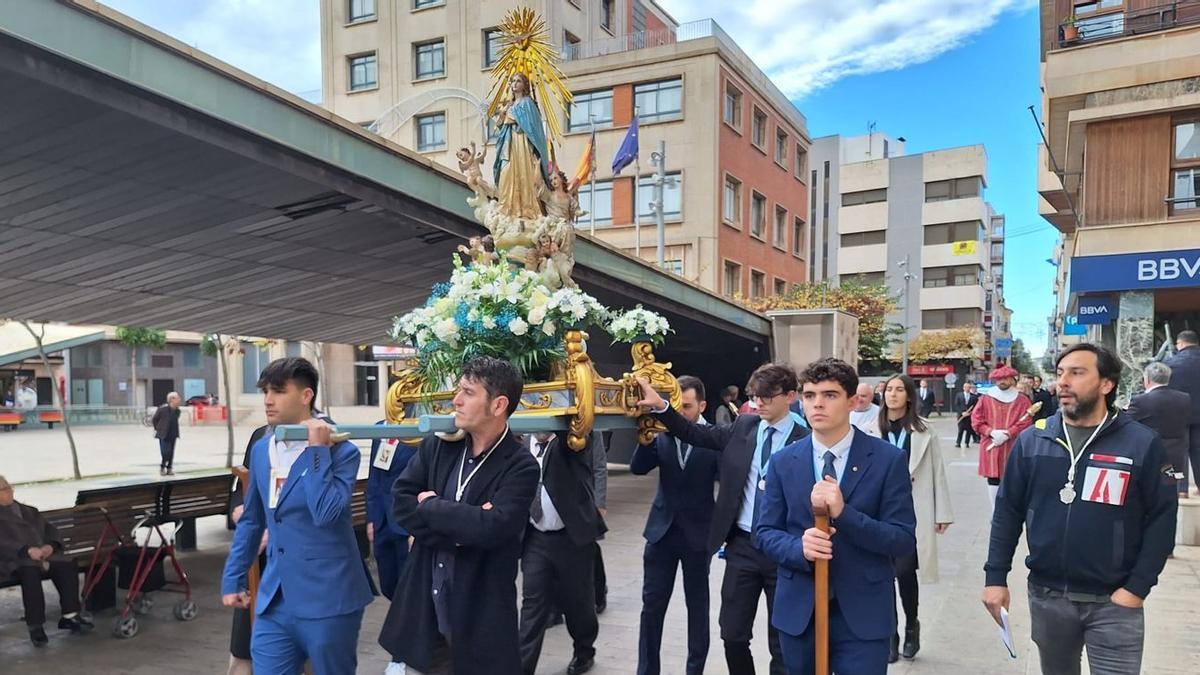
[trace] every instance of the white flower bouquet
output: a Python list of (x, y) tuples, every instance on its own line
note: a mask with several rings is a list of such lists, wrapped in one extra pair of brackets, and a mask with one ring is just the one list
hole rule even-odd
[(643, 341), (651, 342), (656, 345), (661, 345), (668, 333), (673, 332), (665, 318), (657, 313), (644, 309), (640, 304), (634, 308), (621, 312), (612, 313), (606, 329), (614, 339), (614, 342), (624, 342), (629, 343)]

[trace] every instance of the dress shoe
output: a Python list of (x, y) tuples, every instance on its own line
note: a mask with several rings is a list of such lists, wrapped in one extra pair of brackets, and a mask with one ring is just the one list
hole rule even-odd
[(590, 671), (594, 666), (594, 657), (574, 657), (569, 664), (566, 671), (567, 675), (578, 675)]
[(29, 630), (30, 638), (35, 647), (43, 647), (47, 645), (49, 640), (42, 626), (37, 626), (35, 627), (30, 627)]
[(80, 615), (68, 618), (67, 617), (61, 618), (58, 624), (59, 630), (69, 630), (74, 633), (78, 633), (90, 630), (94, 628), (94, 624), (88, 619)]
[(889, 642), (889, 650), (888, 663), (896, 663), (900, 659), (899, 648), (899, 635), (894, 633)]
[(920, 625), (918, 621), (914, 621), (911, 626), (906, 626), (905, 637), (902, 654), (905, 659), (913, 659), (920, 649)]

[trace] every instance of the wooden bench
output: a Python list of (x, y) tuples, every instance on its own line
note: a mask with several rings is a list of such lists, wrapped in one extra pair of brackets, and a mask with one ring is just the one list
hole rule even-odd
[(11, 431), (19, 426), (23, 422), (23, 418), (20, 413), (7, 411), (0, 412), (0, 426), (4, 427), (5, 431)]
[(208, 476), (163, 482), (162, 510), (159, 516), (163, 521), (178, 520), (182, 521), (181, 529), (177, 532), (177, 544), (180, 550), (196, 550), (196, 535), (195, 522), (196, 518), (228, 514), (231, 489), (230, 476), (225, 473)]
[(55, 423), (63, 423), (63, 415), (61, 411), (39, 411), (38, 416), (38, 422), (47, 424), (49, 429), (53, 429)]

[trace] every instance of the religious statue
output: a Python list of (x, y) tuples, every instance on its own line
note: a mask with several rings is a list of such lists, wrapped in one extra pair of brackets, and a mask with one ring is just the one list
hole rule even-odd
[(543, 220), (541, 225), (535, 234), (535, 246), (527, 252), (525, 263), (527, 268), (538, 273), (546, 287), (553, 290), (565, 287), (577, 287), (572, 278), (574, 264), (573, 253), (575, 238), (574, 225), (562, 219), (552, 219), (548, 218)]
[(572, 188), (565, 175), (562, 171), (554, 171), (550, 177), (550, 191), (542, 193), (542, 201), (547, 215), (552, 219), (562, 220), (570, 224), (574, 224), (580, 214), (577, 187)]
[(462, 256), (464, 264), (485, 265), (490, 265), (495, 263), (500, 259), (495, 250), (493, 235), (469, 237), (468, 245), (460, 245), (456, 248)]
[(524, 73), (514, 72), (509, 79), (510, 101), (498, 117), (501, 126), (496, 143), (497, 152), (494, 164), (494, 176), (498, 190), (501, 215), (533, 221), (542, 215), (539, 192), (548, 186), (549, 165), (548, 150), (540, 110), (530, 94), (530, 81)]
[(471, 141), (469, 148), (465, 147), (459, 149), (456, 154), (459, 161), (459, 170), (466, 175), (468, 185), (477, 197), (488, 198), (494, 198), (495, 194), (493, 187), (484, 180), (481, 168), (487, 151), (485, 146), (482, 150), (478, 150), (475, 142)]

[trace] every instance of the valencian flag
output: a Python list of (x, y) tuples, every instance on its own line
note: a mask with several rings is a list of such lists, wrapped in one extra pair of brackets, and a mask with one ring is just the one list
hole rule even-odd
[(571, 181), (572, 186), (579, 186), (589, 181), (595, 169), (595, 131), (593, 130), (588, 144), (578, 164)]
[(952, 255), (957, 256), (972, 255), (976, 253), (977, 249), (977, 242), (974, 240), (965, 240), (952, 242)]
[(612, 167), (614, 175), (618, 175), (620, 171), (635, 161), (638, 157), (638, 118), (635, 116), (632, 120), (631, 124), (627, 133), (616, 153), (613, 160)]

